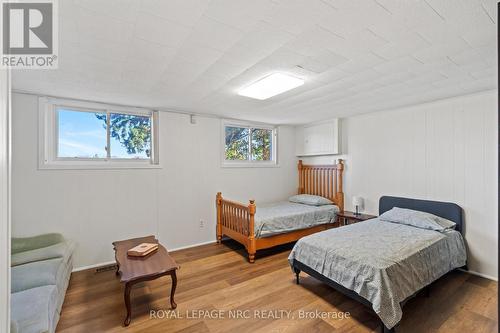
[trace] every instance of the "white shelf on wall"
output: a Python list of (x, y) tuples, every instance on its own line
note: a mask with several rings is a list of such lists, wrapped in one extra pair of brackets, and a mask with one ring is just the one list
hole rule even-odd
[(333, 119), (331, 120), (309, 124), (296, 127), (296, 156), (302, 157), (313, 156), (335, 155), (340, 154), (339, 147), (339, 119)]

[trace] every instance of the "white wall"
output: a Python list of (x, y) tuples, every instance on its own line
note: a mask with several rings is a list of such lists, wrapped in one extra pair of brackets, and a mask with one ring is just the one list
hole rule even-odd
[(498, 123), (497, 90), (402, 109), (374, 113), (343, 119), (341, 126), (343, 155), (334, 157), (322, 157), (305, 159), (310, 163), (330, 163), (338, 157), (346, 158), (345, 182), (346, 209), (351, 209), (351, 199), (354, 194), (365, 198), (365, 212), (378, 213), (378, 200), (383, 194), (453, 202), (458, 204), (465, 210), (465, 236), (468, 248), (469, 266), (471, 270), (487, 276), (497, 278), (498, 234), (497, 178), (498, 162)]
[[(279, 154), (280, 168), (258, 168), (252, 169), (220, 168), (220, 121), (213, 118), (198, 118), (197, 125), (190, 125), (188, 116), (161, 112), (161, 157), (163, 170), (37, 170), (37, 98), (29, 95), (14, 94), (13, 106), (13, 235), (25, 235), (58, 231), (79, 242), (76, 267), (113, 260), (111, 241), (139, 235), (156, 234), (169, 249), (215, 240), (215, 192), (222, 191), (224, 195), (244, 202), (251, 197), (261, 202), (283, 199), (296, 191), (297, 179), (293, 128), (280, 127)], [(469, 252), (470, 270), (497, 278), (498, 211), (497, 202), (497, 91), (492, 91), (392, 111), (380, 112), (343, 119), (341, 124), (343, 156), (346, 160), (345, 181), (346, 209), (351, 209), (350, 200), (353, 194), (365, 197), (367, 212), (377, 213), (379, 196), (392, 195), (456, 202), (465, 209), (465, 234)], [(306, 158), (307, 162), (321, 163), (330, 162), (338, 157)], [(205, 228), (199, 229), (199, 219), (205, 220)]]
[[(279, 168), (220, 168), (220, 119), (197, 117), (197, 124), (190, 124), (188, 115), (160, 112), (160, 159), (163, 169), (97, 170), (37, 170), (37, 121), (38, 99), (34, 96), (22, 94), (13, 95), (13, 236), (32, 235), (47, 232), (59, 232), (78, 242), (75, 267), (80, 267), (114, 260), (111, 241), (151, 234), (156, 234), (166, 247), (172, 249), (215, 240), (215, 193), (222, 190), (223, 196), (244, 202), (253, 197), (258, 203), (283, 199), (294, 193), (297, 187), (296, 159), (294, 155), (294, 130), (290, 127), (279, 127)], [(200, 219), (205, 221), (205, 227), (200, 229)]]

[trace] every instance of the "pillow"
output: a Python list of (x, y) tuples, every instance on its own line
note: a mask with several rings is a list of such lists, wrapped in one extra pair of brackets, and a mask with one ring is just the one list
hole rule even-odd
[(305, 194), (301, 194), (299, 195), (295, 195), (289, 198), (290, 203), (291, 202), (309, 205), (316, 206), (329, 205), (333, 204), (333, 202), (326, 198), (320, 196)]
[(451, 221), (429, 213), (403, 208), (395, 207), (390, 210), (386, 212), (379, 216), (379, 220), (390, 222), (414, 226), (414, 227), (431, 230), (440, 231), (444, 231), (450, 229), (454, 229), (456, 224)]

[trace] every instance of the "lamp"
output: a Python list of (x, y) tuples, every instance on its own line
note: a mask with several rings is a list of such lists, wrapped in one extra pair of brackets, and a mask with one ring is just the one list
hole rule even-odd
[(352, 199), (352, 205), (355, 206), (356, 210), (355, 215), (360, 215), (359, 211), (359, 207), (362, 207), (364, 203), (364, 201), (362, 197), (358, 196), (353, 196)]

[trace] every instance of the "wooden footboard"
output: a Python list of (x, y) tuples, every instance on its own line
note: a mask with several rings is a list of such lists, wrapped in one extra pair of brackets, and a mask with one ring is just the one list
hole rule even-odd
[(255, 200), (250, 200), (248, 205), (246, 206), (240, 203), (223, 199), (221, 192), (218, 192), (216, 197), (217, 211), (217, 242), (220, 243), (224, 234), (244, 245), (248, 252), (249, 261), (254, 262), (256, 250), (254, 232), (254, 217), (256, 209)]

